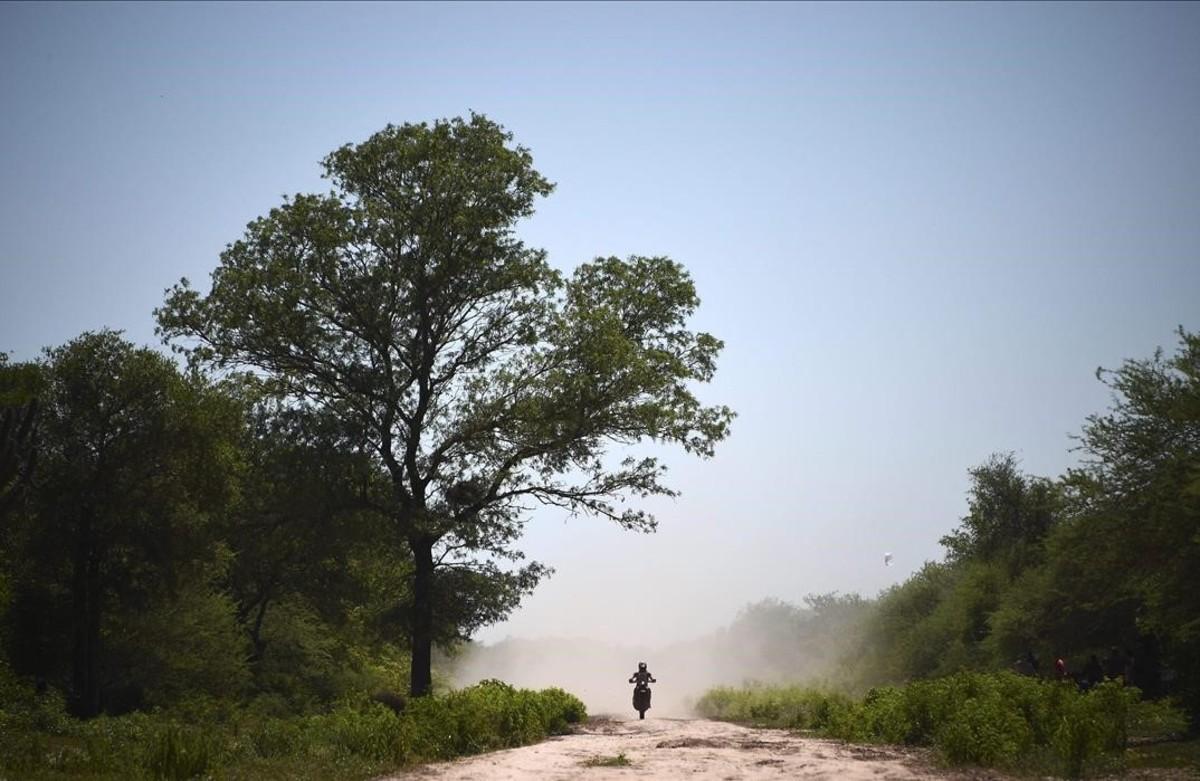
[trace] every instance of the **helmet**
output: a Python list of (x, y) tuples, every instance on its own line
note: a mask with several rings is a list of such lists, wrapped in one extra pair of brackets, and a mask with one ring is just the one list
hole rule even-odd
[(647, 664), (644, 662), (639, 662), (638, 666), (639, 670), (639, 671), (643, 671), (647, 669)]

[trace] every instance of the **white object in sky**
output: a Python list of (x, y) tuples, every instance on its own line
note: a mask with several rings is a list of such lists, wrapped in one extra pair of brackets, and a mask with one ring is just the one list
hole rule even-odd
[(893, 553), (888, 552), (884, 554), (884, 560), (885, 566), (891, 566), (893, 557)]

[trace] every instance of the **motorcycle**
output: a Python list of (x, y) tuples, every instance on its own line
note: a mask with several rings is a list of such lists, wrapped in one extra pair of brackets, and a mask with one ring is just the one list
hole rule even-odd
[(635, 687), (633, 693), (633, 708), (639, 712), (639, 719), (644, 719), (645, 711), (651, 707), (651, 691), (649, 686), (649, 682), (657, 682), (653, 677), (648, 680), (640, 680), (635, 683)]

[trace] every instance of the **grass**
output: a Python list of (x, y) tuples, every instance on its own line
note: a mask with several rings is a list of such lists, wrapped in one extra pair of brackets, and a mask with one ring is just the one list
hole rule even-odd
[(1168, 703), (1140, 703), (1137, 690), (1109, 681), (1084, 694), (1071, 685), (1004, 673), (962, 673), (944, 678), (918, 681), (899, 687), (876, 687), (859, 701), (839, 693), (800, 687), (772, 687), (720, 688), (708, 691), (696, 705), (701, 715), (722, 720), (804, 730), (850, 741), (932, 746), (948, 765), (997, 767), (1028, 774), (1054, 774), (1077, 777), (1120, 770), (1126, 762), (1130, 739), (1175, 735), (1184, 723), (1181, 712)]
[(1191, 769), (1200, 777), (1200, 739), (1166, 741), (1134, 746), (1126, 751), (1126, 763), (1129, 768), (1134, 769), (1168, 768)]
[(60, 711), (61, 702), (23, 710), (0, 709), (0, 779), (56, 780), (61, 779), (246, 779), (366, 779), (414, 765), (532, 743), (568, 730), (587, 716), (581, 701), (560, 689), (519, 690), (498, 681), (488, 681), (447, 695), (410, 701), (400, 713), (367, 698), (346, 701), (326, 713), (286, 718), (265, 717), (246, 711), (196, 717), (169, 713), (136, 713), (116, 718), (102, 717), (82, 723), (44, 710)]
[(586, 767), (627, 767), (633, 764), (624, 753), (620, 753), (614, 756), (598, 756), (587, 759), (580, 763)]

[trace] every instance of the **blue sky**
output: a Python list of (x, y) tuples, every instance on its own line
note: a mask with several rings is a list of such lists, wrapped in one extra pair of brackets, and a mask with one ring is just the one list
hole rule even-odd
[(0, 11), (0, 349), (24, 360), (89, 328), (121, 327), (133, 341), (154, 344), (152, 310), (181, 275), (204, 289), (221, 249), (284, 194), (325, 189), (317, 162), (342, 143), (362, 140), (383, 125), (481, 112), (509, 128), (558, 187), (520, 232), (564, 270), (597, 255), (668, 254), (692, 270), (703, 302), (695, 324), (727, 341), (716, 381), (702, 396), (738, 410), (733, 436), (709, 463), (669, 455), (679, 500), (653, 503), (662, 527), (655, 537), (633, 536), (601, 523), (543, 512), (530, 525), (525, 548), (559, 570), (511, 621), (482, 635), (565, 634), (671, 639), (719, 625), (748, 600), (835, 590), (875, 593), (941, 553), (936, 543), (965, 510), (966, 470), (996, 451), (1015, 451), (1031, 473), (1055, 475), (1072, 462), (1070, 434), (1109, 400), (1093, 371), (1173, 345), (1176, 326), (1200, 330), (1200, 9), (1196, 4), (262, 4), (3, 4)]

